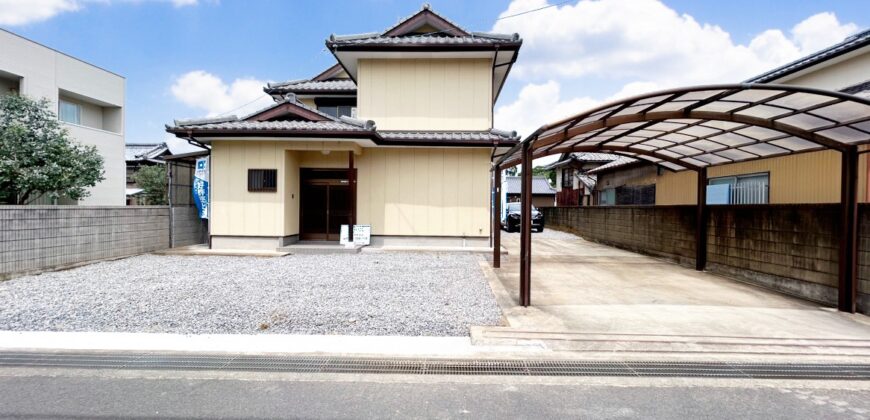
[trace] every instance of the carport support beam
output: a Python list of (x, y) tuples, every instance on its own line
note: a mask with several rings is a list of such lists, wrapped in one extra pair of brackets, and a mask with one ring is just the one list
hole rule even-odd
[(696, 222), (695, 234), (696, 252), (696, 271), (703, 271), (706, 265), (707, 249), (707, 214), (706, 193), (708, 180), (706, 168), (702, 168), (697, 171), (698, 178), (697, 191)]
[(501, 169), (497, 164), (494, 168), (493, 183), (493, 190), (494, 194), (493, 201), (492, 229), (493, 239), (493, 268), (500, 268), (500, 254), (501, 214), (501, 183)]
[(521, 306), (526, 307), (530, 306), (531, 259), (532, 187), (532, 152), (530, 142), (526, 141), (522, 147), (521, 201), (521, 215), (520, 228), (521, 233), (520, 242), (521, 247), (520, 274), (520, 302)]
[(857, 282), (858, 216), (857, 198), (858, 170), (858, 152), (856, 146), (851, 146), (841, 153), (842, 160), (841, 167), (841, 228), (838, 281), (838, 307), (840, 311), (852, 313), (856, 312)]

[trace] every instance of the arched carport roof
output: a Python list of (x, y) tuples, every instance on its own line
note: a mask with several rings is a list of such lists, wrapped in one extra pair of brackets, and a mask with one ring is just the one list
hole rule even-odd
[(610, 103), (541, 127), (518, 145), (496, 159), (497, 165), (502, 168), (521, 163), (524, 144), (530, 149), (533, 159), (556, 153), (579, 151), (608, 151), (647, 160), (676, 171), (688, 169), (697, 170), (705, 167), (826, 149), (843, 151), (860, 144), (870, 143), (870, 100), (842, 93), (803, 87), (762, 84), (729, 84), (680, 88), (641, 95)]
[[(725, 84), (674, 89), (641, 95), (610, 103), (541, 127), (520, 143), (503, 154), (494, 156), (494, 189), (499, 189), (501, 169), (523, 164), (520, 251), (520, 305), (529, 306), (531, 289), (531, 200), (530, 196), (532, 160), (552, 154), (574, 152), (608, 152), (647, 160), (675, 171), (693, 170), (698, 172), (695, 244), (697, 270), (704, 270), (706, 258), (706, 180), (708, 167), (821, 150), (837, 150), (842, 154), (841, 183), (841, 220), (838, 285), (838, 309), (854, 313), (857, 289), (857, 185), (858, 145), (870, 143), (870, 100), (842, 93), (804, 87), (766, 84)], [(493, 266), (500, 265), (500, 201), (495, 200), (493, 216)]]

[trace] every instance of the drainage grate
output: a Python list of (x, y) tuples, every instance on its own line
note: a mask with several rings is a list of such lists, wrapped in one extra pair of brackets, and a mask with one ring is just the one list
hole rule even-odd
[(844, 364), (684, 362), (540, 360), (468, 360), (300, 356), (259, 356), (243, 355), (237, 356), (116, 353), (68, 353), (0, 352), (0, 367), (47, 367), (101, 369), (178, 370), (211, 370), (268, 372), (434, 375), (506, 375), (529, 376), (598, 376), (728, 378), (870, 380), (870, 364)]

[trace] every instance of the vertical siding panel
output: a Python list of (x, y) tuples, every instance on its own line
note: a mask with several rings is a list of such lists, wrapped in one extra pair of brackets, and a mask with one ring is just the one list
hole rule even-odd
[(458, 153), (456, 149), (444, 149), (444, 163), (443, 176), (444, 184), (442, 204), (443, 208), (442, 220), (444, 234), (454, 236), (459, 234), (459, 223), (458, 196), (459, 198), (458, 186), (460, 182), (459, 171)]
[(429, 181), (428, 172), (428, 150), (420, 148), (413, 149), (414, 171), (414, 186), (413, 190), (414, 210), (413, 224), (414, 234), (421, 235), (429, 235), (428, 226), (428, 185)]
[(414, 179), (416, 169), (415, 165), (413, 149), (406, 149), (400, 151), (401, 158), (399, 163), (401, 168), (400, 175), (400, 196), (399, 219), (400, 225), (399, 230), (400, 234), (411, 235), (415, 234), (414, 223), (414, 205), (413, 201), (415, 196), (414, 191), (415, 186)]
[(430, 149), (428, 163), (428, 176), (429, 180), (428, 184), (427, 205), (429, 212), (427, 219), (428, 230), (430, 235), (443, 235), (443, 222), (444, 200), (443, 196), (444, 180), (444, 149)]
[(386, 156), (385, 167), (385, 182), (387, 186), (385, 189), (385, 199), (386, 203), (385, 210), (385, 217), (384, 234), (394, 234), (401, 226), (399, 222), (400, 217), (399, 198), (400, 196), (399, 183), (401, 176), (401, 169), (399, 164), (400, 150), (394, 149), (388, 149), (384, 151)]
[(385, 176), (386, 172), (388, 152), (382, 149), (366, 152), (372, 154), (372, 166), (371, 209), (373, 229), (373, 233), (380, 234), (384, 234), (386, 230), (386, 213), (385, 215), (386, 203), (385, 195), (391, 181)]

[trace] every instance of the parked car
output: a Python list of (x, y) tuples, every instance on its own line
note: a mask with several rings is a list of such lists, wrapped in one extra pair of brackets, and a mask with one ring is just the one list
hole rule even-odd
[[(509, 232), (520, 231), (521, 215), (521, 203), (518, 202), (506, 203), (504, 214), (501, 221), (502, 227), (506, 229)], [(544, 218), (542, 213), (536, 207), (532, 206), (532, 229), (541, 232), (544, 230)]]

